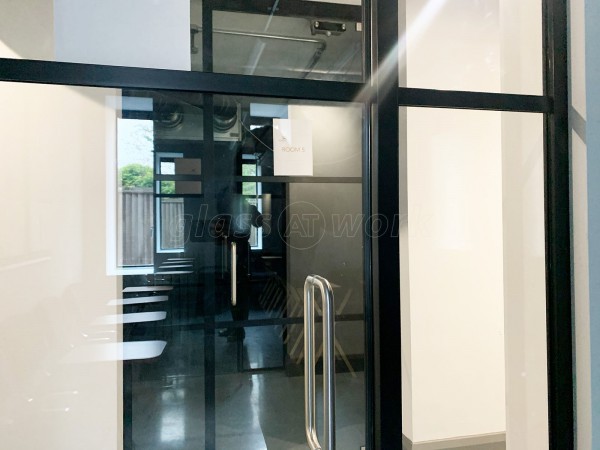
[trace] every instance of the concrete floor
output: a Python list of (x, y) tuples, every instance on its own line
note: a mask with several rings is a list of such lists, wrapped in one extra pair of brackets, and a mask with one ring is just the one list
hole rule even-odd
[[(280, 328), (276, 326), (248, 327), (242, 349), (242, 369), (258, 368), (267, 370), (251, 372), (238, 370), (238, 344), (217, 335), (215, 339), (215, 395), (214, 406), (205, 394), (207, 380), (204, 373), (204, 331), (181, 331), (173, 333), (164, 354), (153, 362), (139, 364), (134, 368), (133, 397), (133, 441), (135, 450), (207, 449), (205, 420), (208, 409), (214, 407), (215, 427), (215, 448), (230, 450), (298, 450), (307, 448), (304, 432), (304, 382), (302, 376), (288, 376), (282, 367), (283, 357)], [(353, 373), (339, 373), (336, 378), (336, 422), (338, 449), (359, 449), (364, 443), (365, 417), (363, 372)], [(322, 385), (319, 377), (316, 385)]]

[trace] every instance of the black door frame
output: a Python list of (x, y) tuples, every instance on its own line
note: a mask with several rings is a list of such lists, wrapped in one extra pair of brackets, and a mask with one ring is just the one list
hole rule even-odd
[[(364, 101), (368, 118), (365, 123), (366, 149), (364, 159), (366, 189), (363, 200), (367, 218), (377, 213), (392, 219), (399, 214), (399, 150), (398, 107), (403, 106), (529, 112), (543, 113), (545, 126), (545, 213), (549, 435), (550, 449), (574, 449), (574, 427), (571, 304), (570, 180), (568, 137), (567, 0), (543, 0), (544, 52), (544, 92), (542, 96), (422, 89), (398, 87), (398, 70), (397, 58), (392, 50), (398, 39), (398, 2), (387, 0), (364, 0), (363, 12), (365, 35), (365, 73), (373, 75), (364, 83), (355, 83), (288, 79), (226, 74), (205, 73), (0, 58), (0, 81), (113, 88), (186, 91), (207, 94), (227, 94), (247, 96), (346, 102)], [(369, 388), (367, 395), (367, 445), (376, 450), (396, 449), (401, 442), (400, 343), (400, 318), (399, 243), (393, 233), (366, 240), (365, 290), (367, 302), (365, 313), (366, 329), (366, 377)], [(291, 0), (274, 14), (315, 14), (301, 9), (317, 5)], [(214, 9), (243, 8), (249, 2), (210, 0), (205, 5)], [(203, 56), (208, 61), (212, 34), (203, 32)], [(261, 11), (273, 2), (262, 0), (252, 4)], [(356, 15), (356, 10), (346, 14)]]

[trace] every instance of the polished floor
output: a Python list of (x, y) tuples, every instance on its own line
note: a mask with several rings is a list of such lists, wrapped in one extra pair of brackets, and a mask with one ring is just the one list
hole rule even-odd
[[(246, 326), (244, 339), (223, 335), (222, 330), (211, 330), (200, 313), (189, 306), (182, 295), (179, 302), (170, 300), (167, 320), (160, 325), (149, 323), (132, 327), (129, 338), (134, 340), (165, 339), (168, 345), (162, 355), (154, 360), (134, 362), (131, 366), (131, 410), (124, 413), (131, 418), (131, 448), (138, 450), (185, 450), (189, 449), (222, 450), (306, 450), (307, 446), (304, 429), (304, 381), (301, 368), (302, 361), (288, 358), (294, 344), (285, 345), (285, 325), (263, 324), (266, 319), (281, 319), (281, 315), (274, 317), (257, 303), (250, 308), (249, 319), (254, 326)], [(364, 372), (358, 371), (340, 371), (336, 375), (336, 426), (338, 450), (360, 450), (365, 443), (365, 399)], [(483, 443), (476, 445), (446, 445), (442, 442), (419, 443), (414, 446), (407, 440), (397, 447), (403, 450), (446, 450), (460, 448), (466, 450), (505, 450), (505, 442)], [(221, 307), (214, 317), (214, 322), (233, 324), (229, 308)], [(319, 409), (317, 423), (322, 423)], [(322, 403), (319, 397), (316, 404), (321, 408)], [(318, 376), (317, 387), (321, 387), (321, 380)]]
[[(133, 368), (133, 388), (132, 427), (133, 447), (137, 450), (221, 449), (258, 450), (263, 449), (286, 450), (307, 449), (304, 428), (304, 379), (284, 369), (281, 326), (246, 327), (246, 338), (242, 341), (214, 335), (215, 355), (213, 368), (205, 363), (205, 330), (170, 331), (169, 344), (161, 357), (153, 361), (136, 363)], [(359, 449), (364, 443), (364, 378), (362, 372), (352, 373), (339, 373), (336, 378), (337, 392), (337, 440), (339, 449)], [(214, 396), (205, 394), (214, 384)]]

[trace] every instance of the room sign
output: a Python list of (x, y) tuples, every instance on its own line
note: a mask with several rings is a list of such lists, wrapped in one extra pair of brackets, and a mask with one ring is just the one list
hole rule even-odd
[(273, 119), (273, 130), (274, 172), (274, 176), (313, 176), (313, 171), (312, 126), (310, 122), (304, 120), (288, 119)]

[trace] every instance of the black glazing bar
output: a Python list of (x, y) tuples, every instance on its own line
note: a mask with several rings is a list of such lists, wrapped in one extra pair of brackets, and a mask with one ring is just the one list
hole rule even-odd
[[(205, 0), (205, 3), (210, 4), (214, 10), (266, 15), (273, 14), (279, 16), (283, 16), (305, 18), (313, 18), (359, 22), (361, 21), (361, 7), (356, 5), (350, 5), (321, 2), (313, 2), (302, 0), (283, 0), (279, 2), (272, 0)], [(277, 9), (272, 10), (275, 4)]]
[[(396, 233), (386, 233), (375, 238), (373, 263), (378, 269), (373, 272), (374, 294), (374, 349), (375, 355), (374, 388), (374, 450), (385, 450), (402, 448), (402, 412), (401, 377), (400, 324), (399, 241)], [(398, 1), (376, 0), (374, 4), (372, 24), (375, 38), (373, 68), (377, 91), (374, 114), (375, 132), (373, 136), (374, 170), (377, 174), (374, 183), (374, 213), (386, 217), (390, 224), (399, 213), (399, 140), (398, 125), (399, 121), (398, 90), (399, 83), (397, 43), (398, 39)]]
[[(361, 98), (368, 97), (373, 90), (367, 85), (356, 83), (264, 77), (233, 74), (223, 74), (86, 64), (0, 58), (0, 81), (131, 89), (172, 90), (187, 92), (197, 92), (265, 97), (348, 102), (356, 100), (361, 92)], [(552, 97), (510, 94), (489, 93), (462, 91), (447, 91), (413, 88), (398, 88), (399, 105), (403, 106), (477, 109), (534, 112), (548, 112), (552, 110)], [(203, 41), (203, 51), (207, 46)]]
[[(204, 337), (204, 349), (205, 353), (204, 364), (204, 374), (205, 392), (204, 405), (205, 449), (210, 450), (216, 450), (216, 385), (215, 366), (216, 362), (215, 349), (215, 328), (205, 328)], [(201, 428), (202, 424), (198, 423), (198, 427)], [(196, 419), (201, 420), (201, 418)]]
[(202, 6), (202, 48), (202, 70), (205, 72), (213, 72), (213, 21), (212, 8), (208, 2), (204, 2)]
[(156, 181), (203, 181), (203, 175), (187, 175), (177, 174), (173, 175), (163, 174), (158, 174), (154, 176)]
[[(372, 273), (373, 249), (371, 236), (363, 235), (363, 256), (364, 340), (364, 360), (365, 366), (364, 370), (365, 404), (366, 408), (365, 429), (365, 446), (367, 450), (373, 450), (375, 417), (374, 374), (375, 363), (374, 359), (373, 292)], [(363, 178), (362, 207), (365, 218), (372, 216), (372, 188), (373, 184), (371, 151), (372, 131), (371, 113), (372, 109), (372, 98), (368, 97), (363, 106), (363, 121), (362, 146), (363, 150), (362, 169)], [(372, 65), (372, 29), (371, 24), (372, 0), (362, 0), (363, 30), (363, 78), (369, 85)], [(371, 221), (365, 219), (365, 225)]]
[(575, 446), (574, 418), (574, 392), (572, 322), (570, 198), (570, 176), (568, 102), (567, 17), (568, 8), (566, 0), (546, 0), (544, 4), (546, 69), (545, 74), (545, 94), (554, 99), (553, 111), (545, 116), (545, 206), (546, 262), (547, 330), (549, 440), (551, 449), (570, 450)]
[(399, 106), (465, 109), (505, 111), (547, 113), (552, 110), (552, 98), (544, 96), (476, 92), (438, 90), (414, 88), (398, 88)]
[[(296, 317), (277, 317), (261, 319), (254, 319), (235, 321), (224, 320), (218, 321), (190, 321), (182, 323), (158, 325), (158, 327), (171, 328), (175, 325), (178, 331), (194, 331), (211, 329), (232, 328), (262, 327), (269, 326), (282, 326), (299, 324), (303, 324), (303, 317), (298, 316)], [(362, 314), (336, 314), (335, 319), (336, 322), (364, 322), (366, 317)], [(318, 317), (315, 320), (318, 324), (322, 319)], [(137, 326), (144, 327), (143, 323)]]
[(361, 83), (275, 78), (230, 74), (223, 74), (112, 66), (0, 58), (0, 81), (29, 82), (34, 83), (114, 88), (148, 89), (153, 90), (169, 90), (264, 97), (348, 102), (354, 100), (363, 87)]
[(205, 197), (205, 195), (201, 193), (195, 194), (159, 194), (161, 193), (153, 195), (157, 198), (201, 198)]
[(133, 361), (124, 361), (123, 364), (123, 450), (133, 450), (133, 429), (134, 425), (133, 420)]
[[(283, 326), (303, 323), (303, 317), (300, 316), (296, 317), (277, 317), (261, 319), (254, 319), (234, 321), (226, 320), (222, 321), (185, 323), (177, 324), (178, 330), (202, 330), (209, 329), (232, 328), (264, 327), (267, 326)], [(366, 317), (362, 314), (335, 314), (335, 322), (363, 322)], [(322, 322), (322, 318), (318, 317), (315, 320), (316, 323)], [(169, 327), (172, 325), (164, 325), (164, 327)]]
[[(373, 263), (373, 248), (371, 236), (366, 232), (363, 236), (363, 274), (364, 322), (365, 330), (364, 335), (365, 347), (365, 403), (366, 407), (365, 444), (368, 450), (373, 450), (374, 436), (375, 408), (374, 383), (375, 356), (374, 351), (374, 326), (372, 267)], [(372, 204), (372, 192), (371, 188), (373, 181), (371, 176), (372, 166), (370, 144), (372, 136), (371, 115), (372, 104), (368, 102), (365, 106), (365, 115), (363, 129), (364, 150), (363, 154), (363, 211), (365, 219), (362, 229), (371, 230)]]
[[(212, 326), (204, 330), (204, 366), (205, 388), (204, 408), (205, 444), (204, 449), (209, 450), (217, 449), (216, 436), (216, 365), (215, 330)], [(205, 194), (211, 213), (215, 212), (216, 193), (214, 188), (215, 168), (213, 124), (214, 104), (214, 97), (208, 94), (203, 96), (204, 107), (203, 112), (203, 170), (206, 175)], [(216, 284), (216, 272), (208, 270), (204, 275), (204, 289), (202, 289), (202, 300), (205, 316), (205, 320), (207, 324), (213, 323), (216, 312), (217, 289)], [(216, 242), (204, 248), (203, 255), (205, 267), (217, 267), (216, 260)]]
[[(303, 324), (303, 317), (282, 317), (280, 318), (252, 319), (241, 321), (219, 321), (215, 322), (215, 327), (220, 328), (229, 327), (233, 328), (244, 327), (251, 327), (275, 325)], [(335, 322), (362, 322), (365, 318), (363, 314), (335, 314)], [(315, 317), (315, 323), (319, 323), (322, 322), (322, 317)]]
[(299, 176), (239, 176), (232, 178), (236, 181), (241, 182), (281, 183), (341, 183), (360, 184), (364, 180), (360, 177), (321, 177)]
[[(362, 0), (362, 31), (363, 36), (362, 40), (363, 50), (363, 79), (367, 80), (371, 74), (372, 62), (372, 29), (371, 22), (372, 0)], [(367, 119), (365, 123), (370, 123)]]

